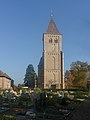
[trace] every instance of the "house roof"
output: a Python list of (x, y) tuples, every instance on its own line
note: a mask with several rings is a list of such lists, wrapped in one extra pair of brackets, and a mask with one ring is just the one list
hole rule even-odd
[(12, 80), (8, 75), (0, 70), (0, 77), (5, 77), (11, 80)]

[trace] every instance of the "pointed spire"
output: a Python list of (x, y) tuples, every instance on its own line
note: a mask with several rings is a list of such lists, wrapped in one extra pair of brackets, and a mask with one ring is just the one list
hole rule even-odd
[(49, 23), (47, 33), (52, 34), (59, 34), (59, 32), (57, 28), (53, 19), (53, 14), (51, 14), (51, 19)]

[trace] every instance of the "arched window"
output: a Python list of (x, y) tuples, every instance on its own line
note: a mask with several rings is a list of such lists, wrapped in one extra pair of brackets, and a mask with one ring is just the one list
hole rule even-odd
[(49, 43), (52, 43), (52, 38), (50, 38), (49, 41)]
[(55, 71), (55, 57), (53, 55), (53, 68)]
[(58, 43), (58, 40), (57, 37), (54, 41), (54, 43)]

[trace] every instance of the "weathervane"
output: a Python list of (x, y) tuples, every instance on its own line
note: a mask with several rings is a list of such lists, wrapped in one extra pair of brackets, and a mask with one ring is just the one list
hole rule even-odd
[(53, 11), (51, 9), (51, 15), (50, 15), (52, 19), (53, 17)]

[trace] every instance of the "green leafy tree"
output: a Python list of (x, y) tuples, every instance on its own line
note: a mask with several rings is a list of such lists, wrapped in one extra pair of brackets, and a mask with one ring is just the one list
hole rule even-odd
[(34, 88), (35, 86), (35, 81), (37, 78), (37, 76), (35, 72), (34, 68), (32, 64), (29, 64), (26, 70), (26, 72), (24, 80), (25, 85), (31, 88)]

